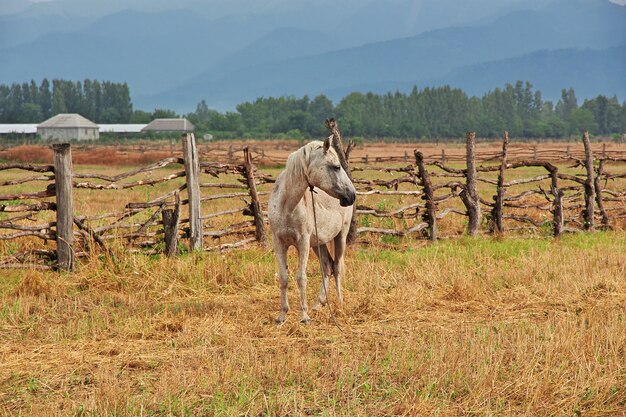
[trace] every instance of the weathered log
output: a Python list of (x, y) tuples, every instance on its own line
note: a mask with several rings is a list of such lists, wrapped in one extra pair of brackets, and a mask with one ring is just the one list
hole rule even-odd
[(263, 247), (267, 247), (268, 243), (263, 219), (263, 215), (256, 187), (254, 175), (254, 167), (251, 160), (249, 148), (245, 146), (243, 150), (244, 154), (244, 170), (247, 181), (250, 197), (251, 198), (250, 207), (254, 218), (255, 230), (255, 235), (258, 241)]
[(140, 180), (129, 183), (123, 183), (119, 184), (115, 182), (107, 184), (98, 184), (86, 182), (75, 183), (73, 188), (86, 189), (115, 190), (129, 189), (140, 186), (144, 186), (148, 185), (151, 186), (185, 176), (185, 171), (181, 171), (161, 178), (155, 179), (148, 179)]
[(165, 246), (164, 251), (167, 257), (175, 257), (178, 252), (178, 230), (180, 215), (180, 199), (179, 194), (176, 194), (176, 205), (174, 210), (170, 209), (166, 209), (162, 211), (162, 221), (164, 229), (164, 234)]
[(587, 178), (584, 184), (585, 190), (585, 200), (584, 223), (585, 230), (594, 230), (594, 206), (595, 194), (594, 183), (593, 154), (591, 150), (589, 139), (588, 132), (584, 130), (583, 137), (583, 142), (585, 150), (585, 160), (584, 164), (587, 174)]
[[(176, 193), (184, 190), (187, 188), (187, 184), (182, 184), (179, 188), (157, 198), (149, 202), (143, 203), (128, 203), (125, 207), (125, 209), (132, 210), (140, 210), (152, 207), (159, 206), (166, 200), (175, 196)], [(186, 204), (184, 201), (182, 204)], [(137, 213), (135, 212), (130, 215)]]
[[(248, 206), (245, 206), (247, 207), (228, 210), (212, 213), (206, 214), (201, 217), (202, 220), (204, 220), (230, 214), (242, 213), (246, 214), (246, 210), (250, 210)], [(252, 213), (248, 214), (252, 216)]]
[(71, 148), (69, 143), (53, 144), (54, 158), (55, 182), (57, 214), (56, 224), (57, 228), (56, 234), (58, 261), (58, 265), (59, 269), (70, 271), (74, 269), (73, 234), (74, 215), (73, 210), (72, 177), (72, 167)]
[(425, 168), (423, 154), (415, 149), (414, 156), (418, 170), (417, 174), (420, 179), (424, 192), (423, 199), (425, 200), (426, 210), (422, 218), (428, 225), (428, 238), (432, 241), (437, 241), (436, 211), (437, 205), (435, 201), (431, 182), (428, 175), (428, 172)]
[(51, 230), (51, 228), (56, 226), (56, 222), (51, 222), (43, 224), (33, 225), (29, 225), (15, 224), (11, 222), (5, 220), (0, 222), (0, 228), (5, 229), (25, 231), (29, 231), (42, 232), (47, 230)]
[(378, 180), (356, 179), (352, 180), (354, 185), (365, 185), (383, 187), (390, 188), (394, 188), (396, 191), (400, 183), (407, 183), (414, 184), (415, 182), (414, 176), (406, 176), (387, 181), (388, 180)]
[(559, 237), (564, 229), (563, 202), (564, 191), (558, 187), (558, 182), (559, 176), (557, 167), (553, 166), (550, 166), (551, 184), (551, 192), (554, 197), (552, 206), (553, 220), (553, 237)]
[(52, 240), (56, 238), (56, 234), (53, 230), (48, 233), (46, 233), (39, 231), (19, 231), (21, 232), (10, 234), (0, 234), (0, 240), (10, 240), (19, 238), (24, 237), (37, 237), (45, 241)]
[(80, 179), (100, 179), (109, 182), (117, 182), (123, 179), (131, 177), (142, 173), (157, 170), (173, 163), (183, 164), (183, 158), (174, 158), (170, 157), (146, 166), (131, 170), (114, 176), (110, 176), (102, 174), (79, 173), (75, 173), (73, 177)]
[[(594, 184), (595, 200), (601, 214), (601, 222), (603, 230), (607, 230), (611, 229), (609, 218), (608, 214), (604, 206), (602, 192), (601, 178), (603, 175), (604, 164), (605, 160), (600, 158), (596, 175), (594, 179)], [(605, 144), (603, 144), (603, 151), (605, 152), (604, 148)]]
[(389, 191), (377, 190), (373, 189), (375, 190), (361, 191), (357, 191), (357, 195), (391, 195), (418, 196), (423, 194), (423, 192), (421, 191)]
[(47, 186), (46, 190), (38, 192), (28, 193), (10, 194), (0, 195), (0, 201), (8, 201), (30, 199), (34, 199), (45, 198), (55, 196), (56, 191), (55, 190), (55, 184), (51, 184)]
[(2, 182), (0, 182), (0, 186), (20, 185), (26, 183), (36, 181), (53, 181), (55, 176), (51, 175), (44, 175), (42, 176), (36, 176), (24, 178), (13, 180), (9, 180)]
[(105, 244), (101, 237), (80, 218), (74, 217), (74, 224), (76, 224), (79, 229), (85, 231), (91, 239), (93, 239), (102, 249), (106, 251), (112, 256), (112, 253)]
[(362, 206), (357, 206), (356, 213), (361, 215), (365, 214), (380, 218), (392, 217), (401, 218), (405, 218), (404, 215), (405, 212), (412, 209), (425, 208), (424, 204), (415, 203), (410, 205), (402, 207), (396, 210), (390, 212), (377, 210), (368, 207)]
[(190, 222), (189, 229), (190, 251), (202, 249), (202, 230), (199, 183), (199, 163), (195, 139), (193, 132), (182, 136), (184, 162), (188, 197), (189, 216)]
[(23, 170), (43, 173), (44, 172), (54, 172), (54, 165), (39, 165), (41, 166), (36, 165), (20, 163), (2, 163), (0, 166), (0, 171), (4, 170), (13, 169), (19, 169)]
[(30, 211), (35, 212), (48, 210), (52, 211), (56, 210), (56, 203), (52, 202), (40, 202), (32, 204), (8, 205), (0, 205), (0, 212), (23, 212)]
[(400, 236), (404, 236), (404, 232), (399, 230), (391, 229), (380, 228), (368, 227), (360, 227), (357, 229), (357, 233), (373, 233), (389, 235)]
[(461, 191), (460, 196), (466, 207), (468, 215), (468, 234), (471, 236), (475, 236), (479, 230), (481, 218), (481, 211), (479, 202), (479, 198), (477, 190), (477, 173), (475, 163), (475, 132), (467, 132), (466, 137), (466, 161), (467, 165), (466, 176), (466, 185), (465, 189)]
[(508, 137), (508, 132), (505, 131), (503, 135), (502, 153), (501, 160), (500, 169), (498, 177), (496, 194), (494, 198), (495, 203), (491, 213), (490, 230), (494, 233), (501, 234), (504, 232), (503, 215), (503, 204), (505, 197), (504, 177), (507, 161), (507, 151), (509, 138)]

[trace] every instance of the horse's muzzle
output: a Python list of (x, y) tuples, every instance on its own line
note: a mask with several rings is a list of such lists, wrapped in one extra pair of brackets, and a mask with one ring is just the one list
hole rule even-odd
[(356, 195), (354, 191), (348, 191), (350, 192), (346, 195), (341, 197), (340, 200), (340, 205), (343, 207), (347, 207), (353, 205), (356, 199)]

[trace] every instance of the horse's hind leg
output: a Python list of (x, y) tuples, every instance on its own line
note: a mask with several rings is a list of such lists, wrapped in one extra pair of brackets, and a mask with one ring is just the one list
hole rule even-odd
[(319, 294), (317, 300), (312, 308), (315, 312), (320, 309), (326, 304), (327, 300), (327, 294), (329, 282), (329, 277), (332, 272), (332, 259), (326, 245), (324, 244), (319, 247), (319, 252), (317, 246), (313, 247), (315, 253), (320, 261), (322, 268), (322, 282)]
[[(287, 293), (288, 281), (287, 258), (287, 249), (278, 243), (275, 243), (274, 248), (277, 261), (281, 306), (279, 316), (275, 319), (276, 324), (281, 324), (286, 320), (286, 316), (289, 310), (288, 297)], [(275, 239), (275, 241), (279, 239)]]

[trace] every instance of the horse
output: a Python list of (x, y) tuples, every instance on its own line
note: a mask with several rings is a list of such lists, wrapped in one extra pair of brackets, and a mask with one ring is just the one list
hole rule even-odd
[[(277, 262), (280, 293), (280, 313), (275, 322), (280, 325), (285, 321), (289, 310), (287, 291), (288, 284), (287, 253), (290, 246), (296, 246), (298, 257), (297, 283), (300, 291), (301, 323), (306, 324), (310, 322), (306, 297), (307, 282), (306, 269), (311, 246), (322, 264), (322, 283), (318, 297), (312, 309), (317, 311), (328, 301), (326, 292), (330, 273), (334, 275), (338, 299), (342, 304), (341, 277), (344, 268), (343, 259), (346, 246), (346, 240), (355, 208), (356, 190), (342, 166), (336, 152), (330, 145), (330, 137), (323, 141), (312, 141), (289, 155), (284, 171), (277, 178), (268, 202), (268, 214), (274, 250)], [(315, 199), (309, 191), (315, 192)], [(315, 225), (317, 218), (317, 232)]]

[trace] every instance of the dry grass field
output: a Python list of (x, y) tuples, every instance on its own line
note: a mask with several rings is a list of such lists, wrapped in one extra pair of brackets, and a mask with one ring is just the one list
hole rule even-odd
[[(566, 234), (556, 241), (546, 233), (511, 233), (501, 237), (459, 237), (455, 230), (462, 230), (464, 219), (453, 215), (442, 220), (443, 240), (428, 245), (424, 240), (371, 238), (348, 248), (343, 305), (338, 305), (331, 285), (330, 301), (340, 329), (333, 322), (328, 307), (313, 315), (309, 326), (299, 324), (297, 287), (292, 279), (289, 290), (292, 311), (283, 327), (273, 325), (280, 304), (272, 251), (256, 246), (223, 253), (185, 253), (174, 259), (135, 253), (121, 242), (111, 241), (112, 256), (96, 252), (79, 262), (75, 273), (5, 270), (0, 281), (0, 415), (31, 416), (483, 416), (626, 416), (626, 234), (623, 223), (612, 232)], [(173, 187), (162, 185), (145, 190), (115, 191), (77, 190), (76, 205), (81, 213), (116, 209), (131, 201), (146, 201)], [(308, 300), (312, 302), (320, 286), (318, 263), (309, 262)], [(99, 167), (87, 159), (76, 171), (122, 172), (124, 167)], [(368, 199), (361, 202), (379, 207), (405, 204), (410, 200)], [(512, 174), (526, 178), (537, 174), (533, 168)], [(10, 242), (3, 242), (2, 252), (11, 251)], [(227, 201), (211, 209), (220, 210), (232, 203)], [(295, 269), (295, 257), (290, 257), (290, 271)], [(400, 222), (404, 219), (388, 219), (381, 222)]]
[[(626, 237), (623, 232), (568, 236), (556, 241), (545, 239), (460, 239), (412, 249), (351, 248), (347, 257), (345, 306), (332, 305), (343, 332), (334, 326), (327, 308), (314, 316), (311, 326), (299, 325), (296, 311), (281, 328), (272, 324), (279, 305), (271, 251), (250, 248), (225, 254), (191, 254), (173, 260), (135, 255), (120, 256), (117, 260), (95, 258), (82, 263), (75, 274), (7, 271), (0, 282), (0, 412), (6, 415), (40, 416), (221, 415), (368, 415), (621, 416), (626, 409), (625, 367), (626, 325)], [(309, 265), (309, 300), (313, 300), (319, 281), (315, 263)], [(292, 307), (296, 309), (297, 288), (290, 284)]]

